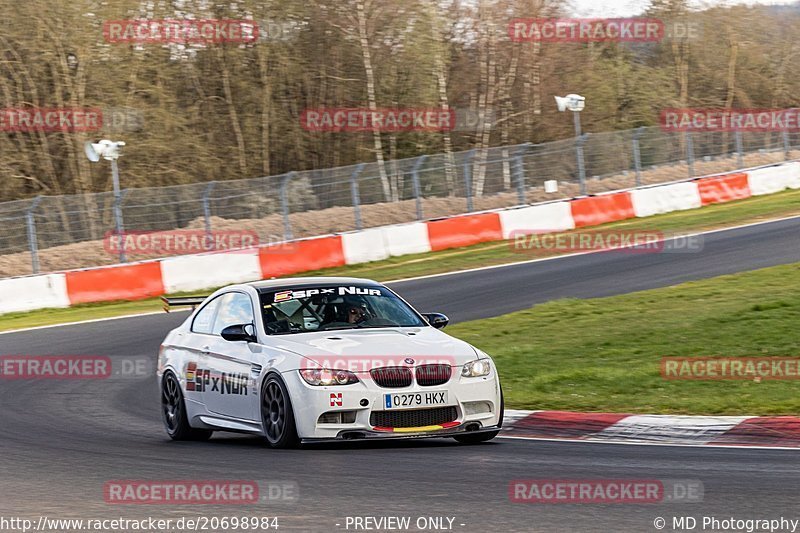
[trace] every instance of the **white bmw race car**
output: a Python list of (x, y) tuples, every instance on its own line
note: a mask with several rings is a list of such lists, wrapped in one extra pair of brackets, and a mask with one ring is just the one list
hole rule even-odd
[(169, 333), (160, 348), (158, 369), (164, 425), (170, 437), (177, 440), (204, 440), (215, 431), (245, 432), (264, 436), (270, 447), (283, 448), (317, 440), (416, 437), (452, 437), (463, 443), (477, 443), (493, 439), (502, 427), (504, 404), (496, 366), (487, 354), (440, 331), (449, 321), (443, 314), (420, 314), (390, 289), (373, 281), (351, 278), (295, 278), (231, 285), (205, 298), (164, 298), (166, 307), (189, 305), (198, 307), (183, 324)]

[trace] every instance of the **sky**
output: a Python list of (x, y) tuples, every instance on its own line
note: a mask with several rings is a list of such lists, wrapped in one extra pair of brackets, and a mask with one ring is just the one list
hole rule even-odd
[[(583, 17), (595, 16), (596, 17), (622, 17), (635, 15), (640, 13), (650, 2), (647, 0), (571, 0), (574, 7), (574, 16)], [(738, 4), (791, 4), (797, 0), (705, 0), (697, 1), (692, 2), (697, 6), (706, 5), (716, 5), (725, 4), (729, 5)]]

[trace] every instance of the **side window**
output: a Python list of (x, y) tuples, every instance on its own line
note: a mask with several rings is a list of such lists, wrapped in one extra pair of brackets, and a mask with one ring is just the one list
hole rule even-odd
[(197, 333), (209, 334), (212, 332), (212, 328), (217, 309), (222, 298), (221, 297), (217, 297), (202, 308), (195, 317), (192, 324), (191, 331)]
[(253, 310), (250, 298), (247, 294), (232, 292), (221, 296), (220, 301), (219, 310), (212, 330), (212, 334), (219, 335), (224, 328), (232, 325), (251, 324), (255, 323)]

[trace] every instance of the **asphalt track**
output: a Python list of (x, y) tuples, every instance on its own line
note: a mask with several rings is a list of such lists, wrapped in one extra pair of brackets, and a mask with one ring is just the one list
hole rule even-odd
[[(665, 531), (672, 531), (672, 516), (694, 516), (700, 531), (702, 516), (749, 519), (800, 518), (796, 500), (800, 490), (800, 460), (794, 451), (617, 445), (499, 439), (483, 446), (463, 447), (449, 441), (337, 444), (290, 451), (267, 450), (256, 438), (219, 434), (207, 443), (173, 443), (166, 438), (159, 418), (156, 382), (152, 379), (113, 377), (105, 381), (0, 381), (0, 517), (101, 518), (172, 518), (206, 516), (279, 516), (281, 530), (314, 531), (344, 531), (347, 516), (408, 516), (413, 517), (452, 516), (454, 531), (656, 531), (652, 521), (659, 516), (669, 520)], [(735, 272), (800, 261), (800, 218), (705, 235), (705, 248), (699, 253), (634, 254), (617, 252), (578, 256), (396, 283), (394, 287), (422, 311), (443, 311), (456, 321), (495, 316), (559, 297), (601, 297)], [(115, 360), (146, 355), (152, 361), (166, 332), (185, 318), (185, 314), (143, 316), (0, 335), (0, 354), (53, 355), (109, 355)], [(696, 479), (705, 485), (702, 504), (577, 505), (512, 504), (507, 489), (513, 479)], [(102, 487), (108, 480), (237, 480), (291, 481), (299, 486), (299, 502), (246, 506), (122, 506), (105, 504)]]

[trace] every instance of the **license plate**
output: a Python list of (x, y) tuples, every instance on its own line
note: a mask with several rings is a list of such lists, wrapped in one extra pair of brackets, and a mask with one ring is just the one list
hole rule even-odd
[(384, 405), (385, 409), (396, 409), (411, 408), (447, 405), (448, 401), (448, 396), (447, 391), (432, 391), (428, 392), (407, 393), (387, 394), (384, 395)]

